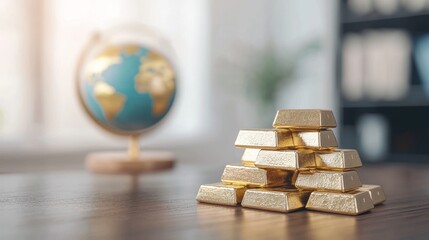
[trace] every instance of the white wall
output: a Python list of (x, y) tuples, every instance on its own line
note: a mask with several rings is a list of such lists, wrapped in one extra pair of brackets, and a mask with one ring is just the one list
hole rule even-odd
[(34, 91), (34, 84), (38, 79), (37, 71), (38, 63), (32, 60), (37, 57), (37, 38), (35, 38), (34, 14), (33, 10), (37, 9), (37, 1), (15, 0), (17, 1), (0, 0), (0, 101), (0, 139), (7, 144), (15, 143), (32, 132), (35, 115), (33, 102), (36, 94)]
[(282, 107), (293, 108), (326, 108), (330, 109), (335, 108), (335, 77), (334, 73), (336, 30), (336, 1), (332, 0), (318, 1), (314, 0), (298, 1), (287, 1), (275, 0), (273, 6), (275, 28), (272, 33), (274, 42), (276, 42), (277, 48), (294, 49), (298, 48), (310, 40), (314, 39), (320, 42), (321, 47), (320, 52), (309, 58), (304, 60), (300, 67), (297, 81), (292, 82), (292, 85), (285, 88), (283, 96), (280, 100)]

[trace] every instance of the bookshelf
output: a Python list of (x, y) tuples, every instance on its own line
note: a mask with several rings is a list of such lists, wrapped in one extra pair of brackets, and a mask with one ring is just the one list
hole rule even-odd
[[(417, 162), (429, 162), (429, 94), (423, 90), (423, 82), (419, 73), (413, 53), (413, 46), (417, 38), (429, 32), (429, 3), (424, 9), (415, 12), (408, 10), (399, 4), (397, 10), (393, 13), (388, 15), (379, 13), (374, 9), (365, 14), (355, 14), (346, 0), (341, 0), (339, 8), (337, 62), (337, 68), (336, 75), (338, 91), (340, 136), (343, 148), (356, 148), (361, 152), (365, 152), (358, 136), (363, 134), (358, 127), (358, 122), (361, 117), (369, 115), (375, 115), (381, 117), (387, 121), (386, 146), (384, 153), (374, 157), (361, 156), (364, 161)], [(401, 97), (393, 100), (373, 100), (364, 96), (356, 101), (345, 96), (343, 89), (343, 68), (344, 62), (342, 48), (345, 38), (349, 33), (360, 34), (369, 30), (384, 30), (386, 29), (402, 30), (409, 35), (411, 46), (411, 53), (408, 60), (409, 66), (408, 92)]]

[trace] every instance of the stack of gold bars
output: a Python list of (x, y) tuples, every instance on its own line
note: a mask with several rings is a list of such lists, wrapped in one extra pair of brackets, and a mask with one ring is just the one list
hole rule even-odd
[(374, 206), (385, 201), (385, 196), (382, 187), (377, 185), (363, 185), (355, 169), (363, 166), (356, 150), (337, 149), (336, 137), (330, 128), (336, 128), (336, 122), (332, 111), (324, 110), (278, 110), (273, 125), (274, 129), (263, 129), (241, 130), (235, 142), (236, 147), (245, 148), (241, 161), (243, 165), (226, 165), (220, 183), (201, 185), (196, 199), (200, 202), (235, 206), (241, 203), (242, 207), (282, 212), (289, 212), (304, 208), (320, 211), (352, 215), (357, 215), (371, 210)]

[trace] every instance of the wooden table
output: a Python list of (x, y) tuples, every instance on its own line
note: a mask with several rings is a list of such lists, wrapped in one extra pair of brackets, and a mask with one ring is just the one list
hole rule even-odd
[(429, 239), (429, 165), (406, 165), (402, 164), (368, 165), (359, 170), (363, 183), (383, 184), (388, 198), (387, 202), (368, 213), (356, 217), (307, 211), (285, 214), (233, 207), (199, 204), (194, 200), (200, 184), (219, 181), (223, 165), (212, 165), (180, 164), (172, 171), (145, 175), (138, 178), (110, 175), (93, 175), (79, 168), (58, 169), (54, 170), (17, 173), (16, 169), (12, 172), (6, 169), (0, 175), (0, 239), (196, 239), (342, 239)]

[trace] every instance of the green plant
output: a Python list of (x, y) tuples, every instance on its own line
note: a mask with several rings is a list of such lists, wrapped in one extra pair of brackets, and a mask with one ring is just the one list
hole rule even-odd
[(296, 76), (296, 71), (301, 60), (305, 57), (319, 50), (320, 46), (318, 41), (311, 41), (295, 51), (291, 53), (281, 54), (270, 47), (256, 54), (256, 56), (250, 59), (256, 59), (250, 65), (250, 71), (247, 72), (249, 76), (246, 82), (246, 96), (250, 101), (254, 101), (258, 108), (258, 113), (262, 115), (270, 114), (269, 115), (272, 119), (272, 113), (276, 108), (276, 99), (280, 89), (286, 84), (292, 82)]

